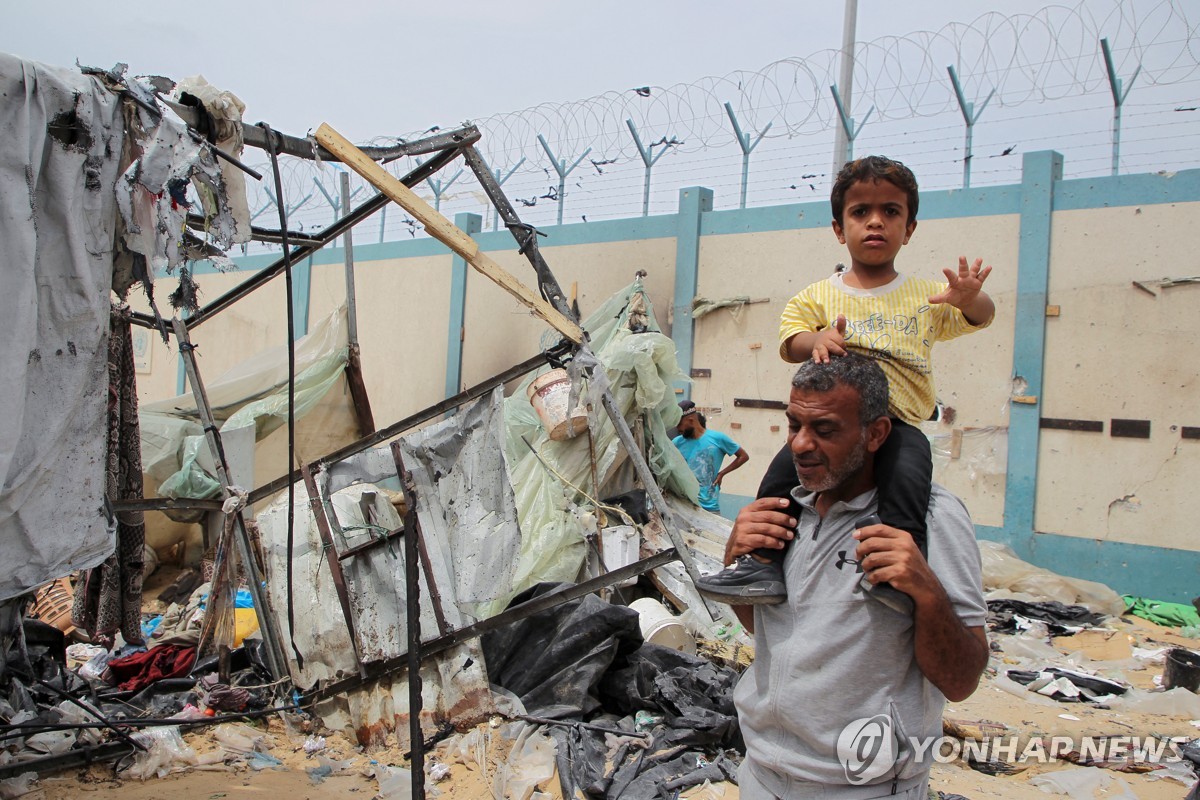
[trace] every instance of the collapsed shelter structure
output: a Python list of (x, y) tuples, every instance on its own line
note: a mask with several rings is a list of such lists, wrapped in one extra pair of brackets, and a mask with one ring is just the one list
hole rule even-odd
[[(76, 601), (76, 621), (102, 636), (138, 637), (144, 513), (207, 514), (216, 561), (199, 648), (226, 656), (233, 646), (232, 612), (241, 579), (252, 599), (262, 637), (261, 658), (282, 699), (294, 683), (300, 702), (367, 744), (380, 744), (392, 730), (411, 751), (414, 775), (421, 776), (422, 742), (440, 724), (483, 718), (495, 711), (478, 637), (652, 570), (662, 592), (706, 627), (721, 616), (694, 593), (697, 542), (706, 538), (689, 504), (668, 500), (662, 487), (694, 496), (694, 479), (666, 437), (664, 420), (678, 414), (673, 385), (679, 374), (672, 343), (659, 329), (639, 279), (583, 326), (538, 248), (539, 231), (522, 222), (475, 145), (481, 134), (471, 126), (390, 147), (358, 149), (325, 124), (308, 140), (242, 124), (236, 106), (210, 86), (131, 78), (122, 64), (112, 70), (56, 69), (2, 55), (8, 101), (2, 114), (8, 270), (21, 290), (5, 293), (6, 361), (13, 377), (5, 396), (5, 475), (0, 536), (10, 568), (0, 577), (9, 641), (20, 636), (25, 591), (77, 569), (89, 575)], [(210, 399), (190, 333), (277, 277), (285, 278), (291, 334), (291, 269), (297, 260), (335, 240), (389, 202), (399, 203), (433, 235), (549, 327), (544, 351), (419, 413), (377, 428), (359, 364), (352, 264), (347, 266), (347, 306), (322, 337), (345, 344), (344, 357), (330, 359), (289, 339), (282, 385), (231, 412)], [(536, 292), (500, 266), (409, 188), (460, 158), (473, 171), (534, 272)], [(314, 235), (289, 230), (277, 164), (281, 156), (340, 161), (377, 188), (379, 193)], [(130, 325), (173, 339), (186, 367), (191, 396), (149, 408), (153, 437), (143, 445), (133, 385)], [(343, 377), (358, 421), (354, 439), (301, 464), (295, 450), (295, 419)], [(200, 307), (188, 269), (194, 259), (222, 261), (231, 245), (250, 240), (281, 243), (280, 259), (231, 291)], [(240, 161), (242, 143), (269, 152), (280, 210), (278, 229), (252, 227), (235, 187), (244, 178), (264, 179)], [(574, 419), (553, 433), (539, 424), (521, 391), (506, 412), (503, 385), (552, 368)], [(254, 442), (282, 424), (289, 430), (289, 472), (262, 485), (239, 487), (233, 477)], [(632, 563), (608, 570), (601, 540), (614, 525), (634, 539)], [(163, 268), (181, 278), (170, 302), (186, 316), (163, 321), (154, 296), (153, 276)], [(167, 474), (172, 496), (144, 498), (142, 453), (183, 455), (166, 467), (152, 454), (146, 474)], [(135, 283), (145, 287), (152, 314), (109, 305), (109, 290), (123, 297)], [(376, 162), (419, 154), (429, 158), (400, 180)], [(513, 597), (547, 579), (573, 584), (508, 607)], [(94, 751), (53, 755), (46, 767), (105, 756)], [(709, 566), (719, 561), (723, 537), (713, 536), (700, 549)], [(281, 497), (253, 525), (247, 510), (275, 496)], [(128, 752), (128, 737), (107, 747)]]

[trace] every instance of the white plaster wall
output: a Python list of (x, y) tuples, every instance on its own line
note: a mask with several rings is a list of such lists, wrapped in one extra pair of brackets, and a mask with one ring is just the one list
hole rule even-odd
[[(1061, 316), (1047, 319), (1046, 359), (1041, 416), (1104, 421), (1104, 433), (1042, 431), (1035, 522), (1037, 530), (1074, 536), (1194, 550), (1200, 549), (1200, 540), (1186, 521), (1200, 517), (1200, 442), (1180, 439), (1179, 426), (1200, 426), (1197, 392), (1200, 372), (1200, 284), (1159, 290), (1156, 298), (1133, 287), (1131, 282), (1200, 275), (1190, 234), (1200, 220), (1200, 202), (1057, 212), (1052, 226), (1049, 304), (1061, 305)], [(1113, 438), (1110, 433), (1111, 418), (1151, 420), (1151, 439)]]
[[(381, 428), (436, 403), (444, 397), (451, 276), (451, 255), (368, 261), (356, 259), (355, 278), (358, 328), (363, 374), (377, 429)], [(311, 319), (317, 320), (345, 301), (345, 281), (343, 264), (317, 265), (312, 274)]]
[[(209, 383), (238, 363), (259, 352), (287, 341), (285, 280), (282, 275), (189, 332), (195, 346), (202, 379)], [(166, 399), (176, 396), (179, 364), (178, 351), (173, 335), (166, 345), (156, 331), (152, 335), (151, 373), (137, 375), (139, 403)], [(250, 277), (250, 272), (199, 274), (195, 279), (199, 287), (201, 306), (214, 300)], [(177, 278), (166, 276), (155, 280), (155, 300), (170, 330), (170, 320), (174, 314), (167, 298), (177, 285)], [(135, 310), (149, 313), (149, 306), (141, 289), (136, 287), (130, 291), (129, 303)]]
[[(1181, 440), (1179, 426), (1200, 427), (1196, 400), (1200, 360), (1200, 284), (1159, 290), (1156, 298), (1131, 287), (1131, 281), (1200, 274), (1188, 236), (1200, 218), (1200, 203), (1057, 212), (1053, 218), (1049, 303), (1061, 306), (1061, 316), (1046, 319), (1046, 363), (1038, 409), (1043, 417), (1102, 420), (1104, 434), (1042, 430), (1035, 527), (1047, 533), (1195, 550), (1200, 542), (1182, 522), (1200, 515), (1200, 441)], [(712, 378), (696, 378), (691, 395), (710, 412), (710, 426), (731, 436), (751, 454), (751, 463), (725, 481), (726, 493), (752, 496), (768, 461), (783, 443), (786, 425), (781, 411), (734, 408), (734, 397), (785, 400), (792, 369), (777, 356), (777, 317), (788, 299), (806, 285), (827, 276), (846, 255), (828, 228), (706, 236), (701, 241), (698, 294), (711, 298), (744, 295), (767, 300), (733, 313), (721, 310), (695, 322), (694, 367), (712, 369)], [(952, 428), (964, 429), (963, 456), (940, 470), (938, 479), (966, 501), (977, 524), (1002, 526), (1006, 435), (1012, 368), (1019, 218), (1009, 215), (923, 221), (898, 260), (900, 270), (934, 278), (961, 255), (983, 258), (995, 268), (987, 286), (998, 307), (991, 329), (938, 346), (934, 351), (939, 397), (957, 412), (953, 423), (930, 426), (944, 447)], [(365, 379), (380, 427), (443, 399), (451, 261), (448, 255), (358, 263), (359, 328)], [(676, 240), (668, 238), (600, 244), (544, 247), (544, 254), (566, 292), (577, 281), (584, 315), (642, 269), (661, 324), (670, 330)], [(468, 269), (463, 370), (463, 385), (475, 383), (535, 353), (546, 326), (491, 282)], [(285, 338), (283, 281), (281, 277), (196, 330), (202, 371), (212, 379), (237, 361)], [(138, 376), (143, 401), (175, 395), (176, 352), (155, 339), (151, 374)], [(313, 268), (310, 318), (316, 320), (345, 299), (342, 267), (330, 264)], [(1150, 440), (1113, 439), (1108, 424), (1113, 417), (1151, 420)], [(200, 276), (203, 301), (210, 301), (249, 274)], [(514, 250), (490, 254), (532, 287), (532, 269)], [(173, 280), (156, 284), (163, 311)], [(146, 305), (136, 290), (130, 302), (141, 311)]]
[[(675, 253), (675, 240), (671, 238), (585, 245), (543, 246), (542, 253), (563, 290), (570, 296), (572, 284), (577, 282), (580, 311), (585, 318), (615, 292), (633, 281), (636, 271), (645, 270), (648, 274), (644, 281), (661, 325), (669, 331), (667, 316), (672, 303)], [(462, 378), (465, 386), (472, 385), (535, 355), (540, 350), (539, 341), (548, 326), (490, 280), (468, 267)], [(536, 292), (535, 274), (527, 259), (514, 250), (488, 252), (492, 258)], [(440, 311), (439, 324), (444, 332), (446, 325), (444, 311)]]

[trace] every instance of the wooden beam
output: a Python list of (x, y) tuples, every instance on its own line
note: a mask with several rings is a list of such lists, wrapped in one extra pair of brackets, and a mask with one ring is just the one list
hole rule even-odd
[(577, 344), (583, 341), (584, 334), (579, 325), (562, 314), (480, 250), (477, 242), (450, 221), (327, 124), (321, 124), (315, 135), (316, 140), (345, 164), (399, 205), (424, 226), (429, 234), (443, 243), (480, 273), (494, 282), (567, 338)]

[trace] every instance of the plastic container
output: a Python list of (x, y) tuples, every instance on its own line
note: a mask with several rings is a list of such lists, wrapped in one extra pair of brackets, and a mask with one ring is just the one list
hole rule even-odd
[(69, 578), (62, 577), (38, 589), (28, 615), (52, 626), (67, 635), (75, 630), (71, 620), (71, 613), (73, 602), (73, 589)]
[(639, 623), (643, 638), (647, 642), (692, 654), (696, 653), (696, 644), (694, 639), (688, 632), (679, 618), (674, 615), (661, 603), (651, 598), (640, 598), (628, 606), (639, 613)]
[[(609, 572), (634, 563), (638, 560), (640, 546), (640, 535), (635, 527), (627, 525), (605, 527), (601, 531), (601, 551), (605, 567)], [(617, 585), (622, 586), (629, 586), (637, 583), (637, 575)]]
[(575, 436), (588, 428), (587, 410), (580, 404), (568, 415), (568, 405), (571, 386), (569, 376), (565, 369), (554, 369), (532, 381), (527, 390), (527, 395), (541, 422), (552, 440), (559, 441)]
[(1184, 648), (1174, 648), (1167, 653), (1163, 681), (1163, 685), (1165, 689), (1184, 688), (1196, 694), (1200, 690), (1200, 655)]

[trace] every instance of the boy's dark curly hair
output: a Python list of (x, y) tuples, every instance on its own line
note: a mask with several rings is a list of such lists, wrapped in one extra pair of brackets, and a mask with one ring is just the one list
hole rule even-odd
[(845, 194), (854, 183), (861, 181), (876, 181), (883, 180), (891, 183), (906, 193), (908, 210), (908, 223), (915, 222), (919, 201), (917, 181), (912, 171), (902, 163), (885, 157), (872, 155), (848, 162), (840, 170), (834, 182), (831, 194), (831, 202), (834, 219), (842, 226), (843, 220)]

